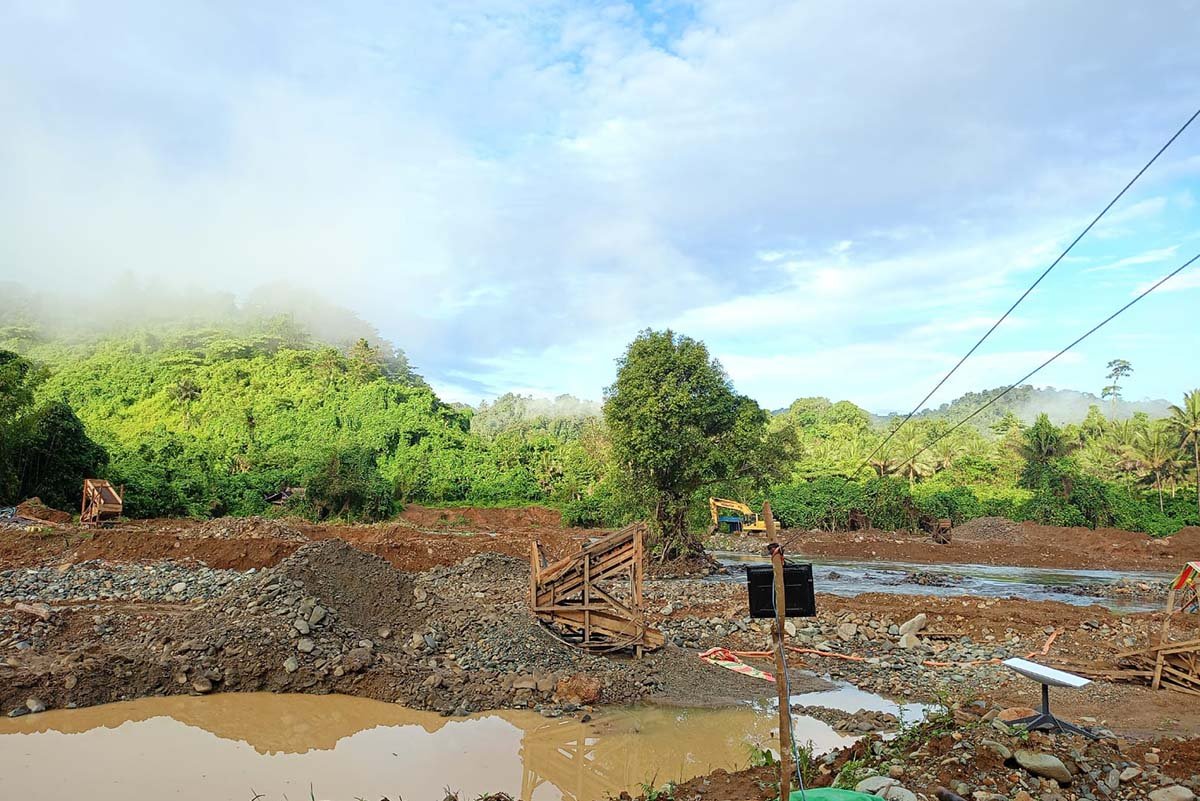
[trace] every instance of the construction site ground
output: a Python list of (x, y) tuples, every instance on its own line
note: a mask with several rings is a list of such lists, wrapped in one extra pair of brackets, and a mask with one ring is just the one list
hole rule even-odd
[[(90, 530), (63, 523), (0, 529), (0, 712), (19, 710), (31, 699), (50, 707), (103, 703), (145, 695), (262, 690), (360, 695), (453, 714), (508, 707), (534, 708), (550, 715), (575, 714), (594, 705), (648, 700), (684, 705), (712, 705), (773, 696), (774, 686), (700, 662), (696, 652), (716, 645), (752, 653), (769, 647), (768, 628), (748, 618), (743, 584), (655, 577), (645, 584), (650, 621), (667, 635), (668, 646), (644, 660), (585, 655), (547, 636), (527, 611), (529, 544), (536, 539), (552, 559), (567, 554), (598, 531), (564, 527), (557, 513), (546, 509), (436, 509), (411, 506), (395, 521), (372, 525), (321, 525), (295, 519), (143, 520)], [(1158, 636), (1162, 613), (1117, 614), (1101, 607), (1025, 600), (868, 593), (849, 598), (823, 594), (818, 587), (819, 618), (795, 621), (793, 691), (817, 690), (841, 680), (895, 699), (976, 698), (1001, 707), (1035, 705), (1038, 687), (995, 664), (1003, 655), (1103, 663), (1120, 651)], [(1200, 554), (1200, 529), (1158, 541), (1126, 532), (1067, 529), (984, 520), (956, 528), (951, 545), (937, 545), (918, 535), (890, 532), (783, 532), (791, 553), (821, 558), (1170, 571)], [(1200, 707), (1195, 698), (1134, 684), (1098, 681), (1084, 690), (1055, 692), (1056, 711), (1132, 737), (1200, 734)], [(896, 630), (920, 612), (926, 616), (917, 647), (900, 648)], [(762, 548), (763, 539), (743, 537), (722, 547)], [(1200, 637), (1187, 618), (1176, 639)], [(769, 659), (746, 657), (751, 663), (770, 670)]]

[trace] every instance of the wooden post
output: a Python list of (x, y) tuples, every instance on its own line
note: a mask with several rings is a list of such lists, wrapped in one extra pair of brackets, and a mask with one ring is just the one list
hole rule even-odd
[(780, 769), (779, 785), (780, 789), (779, 801), (788, 801), (790, 792), (793, 767), (792, 736), (792, 725), (790, 711), (790, 700), (787, 689), (787, 669), (784, 652), (786, 602), (783, 567), (784, 557), (782, 546), (774, 541), (776, 529), (769, 502), (764, 502), (764, 515), (768, 537), (771, 541), (768, 547), (773, 568), (775, 609), (775, 625), (774, 636), (777, 695), (779, 707)]
[(1156, 654), (1155, 667), (1152, 682), (1152, 690), (1160, 689), (1164, 662), (1164, 655), (1162, 649), (1166, 647), (1168, 639), (1170, 618), (1174, 610), (1174, 604), (1176, 591), (1173, 586), (1169, 591), (1166, 606), (1166, 610), (1159, 639), (1159, 648)]

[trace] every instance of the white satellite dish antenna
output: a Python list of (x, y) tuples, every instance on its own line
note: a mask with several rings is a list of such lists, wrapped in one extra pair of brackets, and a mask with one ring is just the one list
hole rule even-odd
[(1049, 687), (1053, 686), (1077, 689), (1092, 683), (1089, 679), (1074, 674), (1020, 658), (1012, 658), (1002, 661), (1004, 665), (1018, 674), (1039, 682), (1042, 686), (1042, 708), (1040, 712), (1032, 716), (1008, 722), (1013, 726), (1021, 725), (1030, 730), (1041, 729), (1080, 734), (1093, 740), (1099, 739), (1097, 735), (1088, 730), (1057, 718), (1050, 712), (1049, 697)]

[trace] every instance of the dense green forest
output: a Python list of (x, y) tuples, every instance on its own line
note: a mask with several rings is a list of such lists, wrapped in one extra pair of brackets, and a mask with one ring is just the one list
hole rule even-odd
[[(549, 402), (509, 394), (476, 409), (442, 402), (396, 348), (362, 339), (335, 347), (318, 340), (291, 317), (264, 317), (234, 325), (149, 328), (75, 338), (50, 336), (30, 324), (0, 329), (0, 504), (38, 495), (52, 505), (73, 510), (84, 475), (99, 475), (125, 486), (129, 516), (210, 516), (266, 513), (265, 496), (286, 486), (307, 489), (290, 511), (318, 518), (381, 519), (408, 502), (491, 504), (545, 503), (562, 509), (570, 523), (608, 526), (654, 512), (671, 526), (704, 529), (708, 494), (771, 502), (779, 519), (788, 526), (845, 527), (852, 511), (865, 512), (878, 527), (916, 527), (925, 515), (964, 520), (988, 514), (1066, 525), (1113, 526), (1163, 535), (1200, 522), (1195, 488), (1200, 394), (1193, 390), (1159, 420), (1141, 412), (1125, 418), (1095, 404), (1080, 423), (1055, 426), (1045, 415), (1026, 425), (1010, 410), (982, 429), (966, 426), (912, 458), (954, 423), (953, 413), (918, 417), (874, 455), (893, 422), (881, 422), (850, 402), (807, 397), (772, 415), (737, 393), (701, 343), (645, 331), (626, 354), (605, 406), (565, 396)], [(671, 397), (669, 374), (708, 382)], [(680, 457), (670, 465), (653, 461), (670, 452)]]

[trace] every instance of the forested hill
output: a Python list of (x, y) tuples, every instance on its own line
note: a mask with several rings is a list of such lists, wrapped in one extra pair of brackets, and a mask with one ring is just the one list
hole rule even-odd
[[(981, 431), (987, 431), (1010, 412), (1023, 423), (1032, 423), (1039, 414), (1046, 414), (1055, 425), (1081, 422), (1087, 417), (1089, 406), (1098, 405), (1110, 418), (1125, 419), (1142, 412), (1152, 418), (1159, 418), (1167, 415), (1170, 405), (1166, 400), (1153, 399), (1138, 401), (1117, 400), (1116, 404), (1091, 393), (1065, 389), (1045, 388), (1024, 385), (1016, 388), (972, 419), (969, 424)], [(913, 419), (959, 421), (1004, 391), (1004, 386), (992, 389), (968, 393), (935, 408), (922, 410)], [(901, 415), (872, 415), (872, 424), (884, 427)]]

